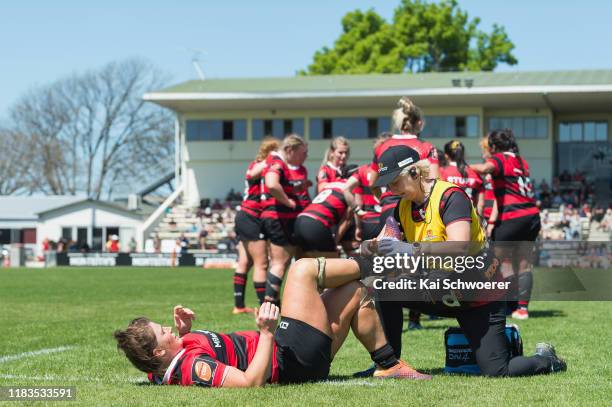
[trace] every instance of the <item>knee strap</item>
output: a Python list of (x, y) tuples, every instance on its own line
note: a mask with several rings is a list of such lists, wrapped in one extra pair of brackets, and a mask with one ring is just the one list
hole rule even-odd
[(268, 272), (267, 278), (267, 282), (270, 284), (277, 285), (280, 287), (282, 284), (283, 280), (270, 272)]
[(324, 257), (319, 257), (315, 259), (317, 267), (317, 286), (319, 290), (323, 290), (325, 287), (325, 274), (326, 258)]

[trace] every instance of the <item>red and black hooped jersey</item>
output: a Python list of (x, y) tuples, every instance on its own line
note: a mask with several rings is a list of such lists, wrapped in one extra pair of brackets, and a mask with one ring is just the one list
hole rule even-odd
[(329, 228), (340, 223), (340, 221), (345, 214), (347, 209), (347, 204), (343, 192), (344, 182), (336, 182), (334, 183), (328, 183), (325, 187), (304, 210), (299, 216), (307, 216), (319, 221)]
[[(409, 146), (418, 152), (421, 160), (428, 159), (431, 164), (438, 164), (438, 157), (436, 148), (431, 143), (420, 140), (417, 136), (408, 134), (409, 135), (394, 135), (376, 148), (374, 152), (374, 157), (371, 168), (378, 172), (378, 161), (384, 152), (391, 147), (401, 145)], [(383, 213), (386, 210), (395, 206), (399, 200), (399, 197), (395, 197), (386, 187), (383, 187), (380, 199)]]
[[(188, 386), (193, 385), (208, 387), (221, 387), (225, 378), (227, 366), (231, 366), (243, 371), (247, 369), (255, 354), (259, 339), (259, 331), (245, 331), (228, 334), (216, 333), (205, 330), (196, 330), (182, 337), (184, 349), (174, 359), (170, 365), (163, 379), (149, 374), (149, 380), (156, 384), (167, 384)], [(276, 345), (274, 343), (271, 376), (267, 379), (268, 383), (274, 383), (278, 381), (279, 369), (276, 357)]]
[(380, 216), (380, 210), (379, 201), (372, 192), (371, 187), (370, 188), (372, 174), (371, 165), (365, 164), (360, 166), (356, 172), (351, 175), (358, 183), (352, 193), (361, 195), (363, 204), (362, 209), (367, 212), (361, 219), (368, 219)]
[(262, 179), (261, 175), (256, 177), (249, 177), (248, 173), (255, 165), (259, 163), (258, 161), (252, 161), (248, 167), (246, 176), (245, 177), (245, 187), (244, 198), (241, 204), (241, 209), (251, 215), (257, 217), (259, 217), (261, 213), (261, 189), (262, 185), (261, 181)]
[(328, 161), (325, 165), (321, 166), (317, 175), (317, 189), (321, 183), (335, 182), (341, 180), (342, 174), (341, 169), (335, 166)]
[(483, 186), (484, 190), (484, 200), (483, 217), (488, 220), (490, 218), (491, 214), (494, 204), (496, 198), (495, 197), (491, 174), (486, 174), (484, 180)]
[(470, 168), (466, 166), (465, 170), (466, 176), (463, 176), (454, 162), (450, 162), (448, 166), (440, 168), (440, 179), (446, 181), (450, 182), (464, 189), (475, 205), (478, 199), (478, 195), (482, 190), (483, 181), (479, 174)]
[(498, 207), (500, 221), (539, 214), (539, 210), (535, 204), (533, 189), (529, 176), (529, 168), (527, 162), (523, 159), (510, 152), (492, 154), (494, 155), (485, 161), (494, 165), (494, 169), (492, 173), (494, 192)]
[(261, 202), (262, 208), (261, 218), (278, 219), (294, 219), (310, 202), (310, 198), (307, 186), (308, 177), (307, 170), (304, 166), (292, 166), (286, 163), (278, 153), (271, 153), (266, 160), (267, 166), (263, 173), (263, 179), (268, 172), (276, 172), (279, 176), (279, 182), (288, 198), (293, 199), (296, 203), (296, 208), (292, 209), (278, 202), (270, 193), (263, 181)]

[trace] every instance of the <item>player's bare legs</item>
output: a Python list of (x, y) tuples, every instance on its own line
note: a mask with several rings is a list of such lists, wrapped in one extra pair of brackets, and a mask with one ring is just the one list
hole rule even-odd
[[(289, 272), (283, 297), (288, 299), (283, 302), (281, 316), (302, 321), (324, 333), (332, 339), (331, 350), (332, 360), (346, 338), (350, 327), (378, 367), (374, 373), (374, 377), (385, 378), (431, 379), (429, 375), (421, 374), (405, 363), (396, 359), (393, 349), (388, 345), (378, 314), (366, 295), (365, 287), (359, 282), (360, 272), (357, 262), (350, 259), (328, 259), (323, 262), (318, 259), (304, 259), (294, 262)], [(320, 286), (330, 288), (321, 296), (318, 291)], [(326, 270), (323, 274), (320, 269)]]
[(270, 245), (270, 269), (266, 285), (266, 301), (278, 303), (280, 291), (285, 271), (294, 252), (294, 246), (279, 246), (272, 243)]
[(266, 274), (268, 267), (268, 250), (266, 240), (258, 240), (256, 241), (251, 241), (245, 242), (248, 255), (250, 256), (253, 262), (253, 282), (260, 304), (263, 302), (265, 293)]
[(235, 301), (233, 312), (235, 314), (252, 312), (252, 309), (247, 308), (245, 305), (245, 288), (249, 270), (253, 264), (253, 261), (246, 249), (244, 242), (240, 241), (238, 245), (238, 258), (233, 278), (234, 288), (234, 303)]
[(321, 296), (318, 291), (317, 280), (319, 275), (317, 260), (304, 258), (298, 261), (292, 265), (288, 275), (283, 297), (290, 300), (283, 302), (281, 315), (302, 321), (325, 333), (332, 338), (332, 357), (337, 352), (347, 336), (349, 330), (353, 325), (355, 334), (370, 353), (387, 342), (374, 307), (368, 305), (361, 307), (362, 300), (365, 295), (365, 288), (357, 280), (360, 276), (358, 264), (354, 260), (338, 259), (326, 259), (324, 286), (329, 289)]

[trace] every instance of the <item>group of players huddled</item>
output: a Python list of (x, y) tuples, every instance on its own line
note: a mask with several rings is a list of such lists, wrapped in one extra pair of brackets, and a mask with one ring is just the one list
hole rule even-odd
[[(517, 243), (509, 246), (512, 252), (490, 258), (483, 274), (489, 279), (512, 279), (518, 286), (518, 303), (513, 305), (513, 318), (528, 318), (527, 308), (532, 284), (531, 267), (522, 245), (536, 239), (540, 228), (539, 212), (532, 197), (528, 163), (521, 157), (511, 129), (491, 131), (481, 142), (484, 164), (467, 165), (464, 146), (458, 139), (447, 143), (440, 155), (433, 145), (418, 138), (425, 124), (421, 111), (409, 98), (401, 98), (392, 118), (398, 134), (383, 133), (374, 141), (374, 161), (360, 166), (349, 165), (349, 141), (337, 136), (331, 142), (317, 176), (316, 196), (311, 200), (308, 190), (312, 185), (303, 164), (307, 157), (307, 144), (299, 135), (289, 134), (281, 141), (266, 137), (246, 173), (247, 193), (234, 222), (240, 242), (238, 264), (234, 277), (235, 314), (250, 312), (243, 301), (248, 269), (254, 267), (254, 284), (261, 306), (255, 313), (258, 330), (227, 334), (190, 329), (196, 313), (187, 308), (176, 305), (173, 317), (178, 336), (169, 328), (142, 317), (133, 320), (126, 329), (114, 332), (119, 347), (136, 367), (149, 374), (150, 381), (159, 384), (201, 385), (207, 387), (250, 387), (273, 383), (301, 383), (327, 379), (333, 359), (351, 330), (370, 356), (374, 365), (360, 374), (365, 377), (428, 380), (433, 376), (417, 371), (401, 359), (402, 308), (456, 319), (464, 333), (483, 376), (525, 376), (565, 371), (566, 365), (549, 343), (539, 343), (533, 356), (512, 353), (505, 334), (508, 296), (456, 300), (429, 300), (375, 301), (366, 282), (371, 275), (373, 262), (381, 256), (406, 255), (416, 257), (439, 253), (440, 244), (450, 243), (459, 257), (474, 248), (482, 254), (488, 239)], [(278, 307), (284, 279), (282, 310)], [(349, 258), (340, 259), (339, 245)], [(295, 260), (285, 278), (285, 271), (294, 256)]]
[[(287, 135), (282, 141), (269, 137), (262, 141), (256, 158), (248, 167), (246, 174), (246, 193), (235, 221), (239, 247), (239, 256), (234, 278), (235, 314), (253, 311), (245, 305), (245, 286), (249, 269), (254, 268), (253, 283), (260, 303), (267, 301), (277, 303), (285, 271), (292, 258), (319, 257), (333, 258), (340, 256), (339, 247), (350, 257), (360, 242), (376, 238), (395, 209), (400, 198), (387, 187), (375, 188), (381, 156), (392, 147), (407, 146), (415, 150), (421, 159), (430, 163), (429, 178), (447, 181), (462, 188), (471, 200), (485, 226), (487, 237), (494, 241), (536, 241), (540, 228), (540, 216), (533, 195), (528, 163), (519, 155), (519, 149), (511, 129), (493, 130), (479, 141), (484, 164), (467, 164), (465, 146), (460, 140), (452, 140), (444, 145), (444, 150), (440, 151), (418, 136), (425, 124), (422, 112), (409, 98), (403, 97), (393, 115), (393, 124), (399, 134), (381, 133), (374, 141), (372, 162), (360, 165), (349, 164), (350, 142), (342, 136), (332, 139), (316, 178), (316, 196), (311, 200), (308, 189), (312, 184), (303, 164), (307, 157), (308, 147), (303, 138), (295, 134)], [(526, 260), (503, 263), (504, 273), (518, 275), (520, 301), (511, 305), (512, 317), (519, 319), (528, 319), (528, 305), (532, 283), (531, 264), (522, 256)], [(442, 198), (446, 217), (453, 217), (452, 211), (461, 206), (457, 201), (459, 195), (448, 194)], [(419, 313), (410, 313), (411, 327), (420, 328)], [(513, 258), (522, 257), (519, 252)]]

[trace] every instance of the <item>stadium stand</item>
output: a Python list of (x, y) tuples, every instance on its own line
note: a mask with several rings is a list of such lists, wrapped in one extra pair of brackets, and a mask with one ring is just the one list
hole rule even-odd
[(233, 252), (235, 247), (234, 219), (236, 212), (230, 205), (236, 203), (232, 201), (226, 201), (223, 209), (195, 208), (182, 203), (168, 209), (164, 218), (149, 236), (149, 240), (153, 242), (159, 240), (158, 244), (149, 243), (146, 247), (156, 247), (156, 251), (169, 251), (177, 240), (186, 243), (182, 245), (191, 253), (217, 253), (227, 251)]

